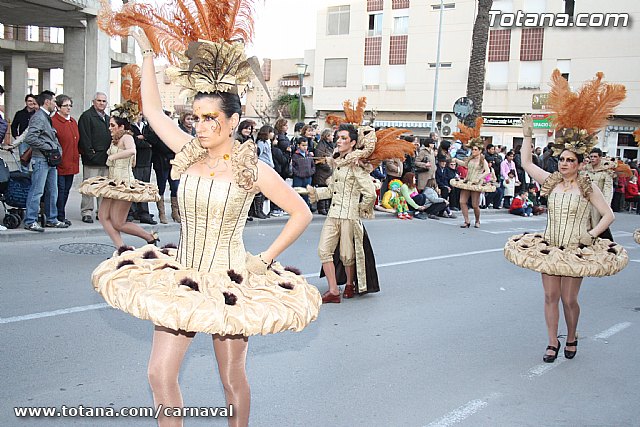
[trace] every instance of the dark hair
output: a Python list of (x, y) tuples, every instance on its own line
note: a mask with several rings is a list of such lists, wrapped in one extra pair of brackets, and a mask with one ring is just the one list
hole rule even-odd
[(491, 143), (490, 143), (484, 148), (487, 150), (492, 149), (490, 148), (494, 148), (494, 145)]
[(194, 96), (194, 102), (201, 99), (207, 98), (220, 100), (221, 109), (226, 117), (230, 118), (234, 114), (242, 115), (242, 108), (240, 100), (240, 97), (236, 94), (229, 92), (213, 92), (209, 93), (199, 92)]
[(515, 178), (516, 173), (515, 170), (511, 169), (510, 171), (509, 169), (508, 175), (513, 175)]
[[(183, 125), (185, 121), (188, 116), (192, 116), (193, 118), (193, 113), (189, 111), (185, 111), (180, 114), (178, 122)], [(166, 115), (166, 112), (165, 113)]]
[(512, 151), (508, 151), (506, 155), (507, 156), (511, 156), (516, 154)]
[(301, 136), (305, 136), (306, 132), (310, 129), (314, 129), (313, 128), (311, 125), (305, 125), (301, 128), (300, 133)]
[(268, 125), (263, 125), (259, 130), (257, 134), (257, 140), (268, 141), (269, 135), (269, 133), (274, 132), (274, 128), (272, 126)]
[(46, 101), (49, 100), (53, 100), (55, 94), (50, 91), (46, 90), (37, 95), (36, 100), (39, 106), (43, 106)]
[(305, 125), (305, 123), (303, 122), (297, 122), (294, 127), (294, 132), (299, 132)]
[(449, 150), (451, 146), (451, 142), (448, 140), (442, 140), (440, 144), (440, 149), (444, 151), (448, 151)]
[(276, 122), (275, 121), (274, 128), (277, 134), (283, 133), (284, 126), (288, 124), (287, 120), (283, 118), (279, 118)]
[(440, 162), (447, 162), (448, 159), (447, 158), (445, 155), (440, 154), (438, 155), (437, 156), (437, 161)]
[(578, 163), (582, 163), (584, 160), (584, 154), (579, 154), (567, 149), (564, 149), (560, 154), (560, 155), (566, 151), (568, 151), (572, 153), (576, 156)]
[(127, 130), (131, 130), (131, 126), (130, 122), (126, 119), (121, 117), (117, 117), (112, 115), (111, 118), (112, 119), (113, 119), (117, 126), (124, 126), (124, 129)]
[(414, 185), (415, 179), (415, 174), (412, 172), (406, 172), (402, 177), (402, 182), (408, 186), (410, 186)]
[(601, 158), (603, 155), (603, 154), (602, 150), (596, 147), (594, 147), (590, 152), (590, 154), (598, 154)]
[(56, 95), (55, 102), (58, 107), (62, 107), (63, 104), (68, 100), (68, 101), (72, 101), (72, 100), (69, 96), (62, 94), (61, 94), (57, 96)]
[(32, 98), (37, 101), (36, 97), (35, 95), (30, 93), (25, 96), (24, 100), (25, 104), (27, 102), (29, 98)]
[(252, 131), (255, 124), (256, 123), (252, 120), (242, 120), (238, 126), (238, 132), (240, 132), (245, 129), (248, 128), (252, 128)]
[(358, 133), (354, 125), (346, 123), (344, 123), (339, 126), (338, 131), (338, 132), (343, 131), (347, 131), (349, 134), (349, 136), (352, 141), (357, 142), (358, 137)]
[(428, 146), (430, 144), (435, 144), (436, 141), (432, 138), (430, 137), (426, 137), (428, 138), (423, 139), (424, 143), (421, 145), (426, 146)]

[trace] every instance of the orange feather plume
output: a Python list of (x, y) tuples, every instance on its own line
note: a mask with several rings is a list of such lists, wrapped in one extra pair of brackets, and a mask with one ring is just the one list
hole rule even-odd
[(415, 147), (413, 143), (399, 138), (401, 134), (410, 133), (407, 129), (388, 128), (377, 131), (376, 134), (377, 142), (374, 150), (367, 160), (374, 168), (378, 167), (382, 161), (389, 159), (405, 159), (405, 154), (412, 155), (415, 151)]
[(142, 111), (141, 86), (141, 71), (139, 66), (135, 64), (126, 64), (121, 70), (122, 83), (121, 84), (121, 91), (122, 101), (130, 101), (137, 104), (140, 111)]
[(607, 123), (608, 117), (612, 115), (615, 109), (626, 97), (626, 89), (622, 84), (601, 83), (604, 76), (603, 72), (598, 72), (593, 80), (588, 81), (576, 92), (572, 92), (566, 79), (561, 74), (557, 68), (552, 74), (551, 81), (551, 89), (548, 99), (548, 106), (556, 113), (550, 118), (556, 129), (570, 128), (585, 129), (589, 135), (595, 133)]
[(471, 140), (480, 137), (480, 130), (482, 126), (483, 122), (483, 117), (477, 117), (475, 123), (475, 127), (469, 127), (460, 122), (458, 124), (459, 129), (460, 127), (460, 132), (454, 132), (453, 135), (456, 139), (460, 140), (463, 144), (467, 144)]
[(640, 128), (638, 129), (636, 129), (633, 133), (635, 142), (640, 146)]
[(144, 31), (150, 42), (155, 53), (165, 56), (171, 63), (176, 64), (179, 60), (178, 56), (186, 50), (190, 42), (205, 40), (217, 42), (221, 40), (228, 41), (243, 40), (246, 44), (252, 40), (254, 27), (252, 0), (168, 0), (163, 4), (152, 5), (136, 2), (126, 3), (119, 12), (112, 11), (108, 0), (100, 0), (102, 6), (98, 16), (98, 23), (101, 29), (111, 36), (117, 35), (124, 36), (128, 35), (131, 27), (139, 27)]
[(339, 125), (344, 123), (348, 123), (353, 124), (357, 126), (361, 125), (364, 118), (364, 114), (366, 106), (366, 97), (360, 97), (355, 108), (354, 108), (351, 100), (345, 100), (343, 103), (343, 109), (346, 116), (343, 118), (335, 114), (329, 114), (325, 120), (328, 124), (333, 125)]

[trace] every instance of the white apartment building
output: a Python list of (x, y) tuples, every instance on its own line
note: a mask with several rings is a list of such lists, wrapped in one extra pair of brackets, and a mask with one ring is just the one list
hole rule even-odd
[[(599, 138), (602, 150), (628, 158), (638, 158), (638, 150), (630, 133), (640, 126), (640, 56), (639, 31), (631, 22), (640, 20), (640, 3), (634, 0), (607, 2), (595, 0), (494, 0), (492, 10), (508, 13), (568, 13), (574, 21), (581, 13), (628, 13), (627, 26), (600, 28), (576, 27), (524, 27), (500, 25), (500, 15), (490, 31), (487, 55), (483, 109), (485, 123), (482, 134), (494, 143), (511, 147), (521, 141), (522, 132), (518, 118), (524, 113), (536, 113), (536, 144), (543, 147), (551, 136), (546, 118), (551, 112), (545, 109), (544, 99), (552, 71), (558, 67), (575, 90), (601, 70), (605, 75), (605, 81), (625, 84), (628, 96)], [(318, 12), (314, 75), (313, 102), (321, 119), (329, 113), (339, 112), (344, 99), (356, 100), (360, 96), (367, 96), (369, 109), (377, 110), (376, 124), (409, 128), (419, 135), (428, 135), (433, 106), (441, 0), (332, 0), (327, 8)], [(443, 0), (439, 76), (437, 92), (436, 118), (441, 132), (447, 135), (455, 129), (456, 119), (451, 113), (456, 100), (465, 96), (477, 0)], [(586, 16), (598, 25), (598, 16)]]

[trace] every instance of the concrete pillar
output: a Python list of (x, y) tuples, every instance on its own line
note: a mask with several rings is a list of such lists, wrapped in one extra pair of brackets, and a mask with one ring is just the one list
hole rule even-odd
[(63, 83), (64, 93), (72, 98), (74, 105), (72, 109), (72, 116), (77, 119), (90, 105), (91, 98), (85, 100), (85, 71), (86, 67), (85, 44), (85, 29), (65, 27), (64, 33), (63, 74)]
[(45, 90), (52, 90), (51, 87), (51, 70), (49, 69), (38, 69), (38, 92), (41, 92)]
[[(110, 48), (110, 41), (109, 36), (99, 30), (96, 18), (89, 18), (88, 16), (85, 37), (85, 52), (86, 62), (84, 78), (85, 78), (85, 101), (88, 102), (92, 100), (95, 93), (99, 91), (109, 95), (110, 89), (110, 71), (111, 67)], [(114, 100), (108, 99), (109, 104), (113, 104)]]
[(12, 53), (11, 58), (11, 66), (5, 69), (5, 86), (6, 118), (12, 120), (16, 112), (24, 108), (24, 97), (27, 93), (27, 62), (25, 53)]

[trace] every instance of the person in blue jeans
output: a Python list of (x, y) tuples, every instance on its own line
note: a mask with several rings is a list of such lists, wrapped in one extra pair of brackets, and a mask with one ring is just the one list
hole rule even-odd
[(67, 228), (68, 225), (58, 220), (57, 201), (58, 196), (57, 177), (57, 166), (50, 166), (45, 155), (52, 150), (58, 150), (62, 154), (62, 149), (57, 139), (55, 130), (52, 125), (50, 114), (55, 111), (54, 94), (49, 91), (44, 91), (36, 97), (39, 108), (31, 118), (29, 122), (29, 129), (25, 141), (32, 149), (31, 167), (33, 171), (31, 177), (31, 186), (28, 192), (24, 228), (30, 231), (43, 232), (43, 228), (38, 224), (37, 220), (40, 209), (40, 201), (44, 193), (44, 207), (46, 219), (46, 227), (59, 228)]

